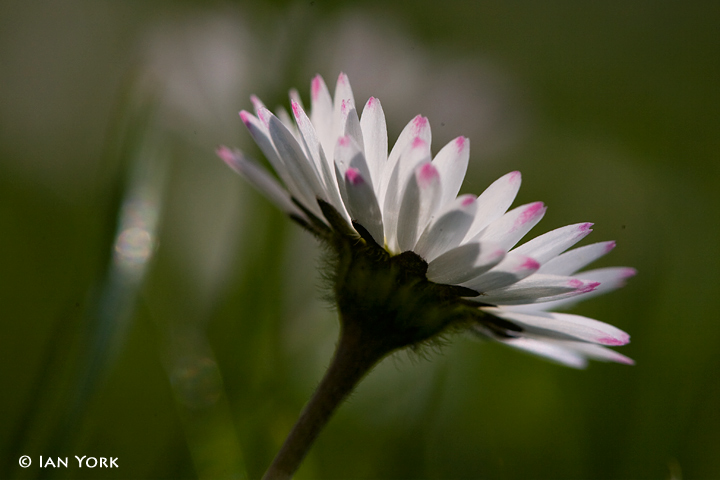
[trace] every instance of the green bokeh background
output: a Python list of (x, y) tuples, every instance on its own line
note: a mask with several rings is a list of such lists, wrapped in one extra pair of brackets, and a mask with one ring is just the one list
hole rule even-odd
[[(271, 106), (284, 102), (287, 89), (295, 85), (305, 98), (311, 76), (321, 72), (330, 86), (341, 68), (349, 74), (358, 105), (374, 94), (384, 103), (392, 139), (417, 112), (430, 116), (435, 150), (458, 134), (471, 136), (471, 165), (463, 191), (478, 193), (501, 174), (521, 169), (525, 181), (515, 204), (543, 199), (550, 209), (533, 234), (571, 223), (593, 220), (595, 232), (585, 242), (617, 239), (618, 248), (597, 264), (635, 266), (640, 273), (622, 290), (577, 306), (575, 312), (610, 322), (631, 333), (633, 342), (620, 350), (638, 362), (634, 367), (598, 363), (578, 372), (460, 335), (440, 351), (420, 356), (398, 354), (375, 369), (323, 432), (296, 478), (720, 478), (720, 298), (718, 294), (720, 195), (720, 3), (710, 2), (638, 1), (615, 2), (531, 1), (300, 2), (36, 1), (2, 0), (0, 9), (0, 478), (259, 478), (328, 364), (337, 331), (335, 315), (322, 300), (315, 241), (284, 218), (213, 155), (217, 144), (235, 145), (259, 155), (236, 115), (256, 92)], [(115, 261), (123, 211), (155, 238), (149, 262), (125, 270)], [(78, 468), (74, 455), (118, 458), (119, 469)], [(69, 468), (39, 468), (39, 456), (70, 458)], [(34, 462), (24, 470), (17, 463), (22, 454)]]

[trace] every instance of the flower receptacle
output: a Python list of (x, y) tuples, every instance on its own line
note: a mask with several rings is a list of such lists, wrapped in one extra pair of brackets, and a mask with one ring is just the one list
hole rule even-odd
[[(354, 224), (352, 228), (337, 215), (327, 212), (326, 217), (332, 218), (334, 234), (330, 243), (335, 257), (331, 263), (334, 296), (339, 309), (342, 326), (347, 335), (351, 332), (364, 338), (366, 342), (387, 353), (409, 346), (415, 346), (428, 342), (453, 326), (465, 325), (484, 316), (483, 312), (477, 309), (477, 305), (468, 305), (464, 298), (478, 296), (477, 292), (463, 287), (437, 284), (429, 281), (426, 277), (428, 262), (410, 250), (394, 256), (378, 245), (360, 225)], [(320, 203), (324, 213), (333, 209), (330, 205)], [(344, 225), (334, 225), (342, 221)]]

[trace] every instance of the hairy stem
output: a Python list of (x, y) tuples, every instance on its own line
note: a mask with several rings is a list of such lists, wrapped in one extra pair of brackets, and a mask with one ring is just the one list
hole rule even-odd
[(317, 437), (336, 409), (353, 390), (360, 381), (392, 348), (372, 338), (366, 338), (355, 324), (345, 322), (341, 330), (338, 344), (332, 362), (312, 397), (304, 408), (300, 416), (271, 465), (263, 476), (263, 480), (271, 480), (290, 479), (298, 468)]

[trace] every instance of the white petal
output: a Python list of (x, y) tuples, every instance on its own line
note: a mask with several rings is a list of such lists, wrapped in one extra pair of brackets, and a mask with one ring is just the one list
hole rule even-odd
[(545, 339), (539, 339), (531, 336), (506, 339), (495, 339), (505, 344), (546, 358), (574, 368), (586, 368), (588, 359), (609, 362), (614, 362), (631, 365), (635, 363), (632, 359), (600, 345), (581, 342)]
[(431, 162), (417, 166), (404, 191), (399, 212), (397, 230), (397, 236), (399, 251), (413, 250), (420, 233), (426, 226), (438, 206), (438, 202), (441, 195), (441, 186), (439, 174)]
[(364, 182), (372, 186), (371, 177), (365, 156), (357, 143), (351, 136), (343, 136), (338, 138), (335, 150), (335, 163), (341, 175), (337, 178), (344, 178), (346, 172), (350, 167), (358, 169), (363, 178)]
[(615, 241), (607, 241), (580, 247), (564, 253), (542, 265), (539, 273), (553, 274), (558, 275), (571, 275), (580, 269), (611, 251), (615, 246)]
[(327, 201), (328, 196), (321, 183), (320, 176), (313, 162), (307, 158), (293, 135), (282, 123), (279, 119), (266, 110), (260, 112), (267, 114), (269, 119), (268, 128), (271, 138), (279, 156), (283, 159), (288, 171), (303, 192), (305, 190), (312, 199), (312, 203), (316, 203), (315, 197), (318, 197)]
[[(419, 165), (430, 163), (430, 152), (429, 145), (418, 136), (408, 147), (399, 160), (387, 181), (388, 188), (384, 203), (381, 203), (387, 243), (391, 251), (399, 253), (397, 241), (399, 214), (404, 191), (414, 174), (415, 170)], [(382, 197), (378, 196), (379, 203)]]
[(347, 170), (352, 167), (358, 170), (366, 183), (370, 183), (367, 179), (369, 178), (363, 154), (355, 142), (350, 137), (344, 136), (337, 140), (334, 152), (334, 169), (336, 178), (341, 179), (338, 183), (339, 189), (343, 202), (347, 202), (347, 195), (345, 177)]
[(626, 284), (627, 279), (637, 274), (637, 272), (634, 268), (626, 267), (608, 267), (575, 273), (573, 276), (584, 281), (599, 282), (600, 286), (592, 291), (586, 293), (583, 300), (593, 296), (604, 294), (622, 287)]
[(261, 193), (269, 200), (288, 215), (295, 216), (309, 223), (309, 221), (306, 216), (291, 200), (289, 193), (263, 168), (248, 159), (240, 151), (232, 151), (225, 146), (218, 148), (217, 153), (219, 157), (235, 171), (244, 177)]
[(497, 305), (518, 305), (557, 300), (588, 293), (596, 289), (601, 283), (593, 281), (585, 281), (572, 277), (549, 275), (535, 274), (513, 284), (499, 289), (488, 291), (472, 299), (479, 302)]
[[(573, 277), (586, 282), (593, 282), (600, 284), (595, 288), (586, 292), (581, 295), (568, 298), (555, 300), (548, 303), (542, 303), (533, 307), (537, 309), (547, 310), (556, 309), (567, 309), (579, 302), (617, 289), (625, 285), (627, 279), (633, 276), (637, 273), (635, 269), (627, 267), (609, 267), (574, 274)], [(519, 307), (524, 309), (525, 307)]]
[(253, 115), (245, 111), (241, 111), (240, 116), (251, 135), (280, 178), (294, 197), (314, 213), (321, 216), (321, 212), (319, 208), (312, 192), (306, 185), (298, 183), (290, 172), (283, 159), (279, 156), (271, 139), (269, 133), (265, 124)]
[[(334, 98), (333, 109), (333, 137), (337, 138), (344, 135), (349, 135), (353, 136), (359, 145), (364, 148), (361, 136), (361, 132), (353, 95), (349, 80), (344, 73), (340, 73), (337, 80)], [(360, 138), (356, 137), (359, 133)]]
[(388, 142), (386, 122), (383, 110), (380, 101), (372, 97), (367, 102), (363, 110), (360, 122), (364, 143), (364, 149), (372, 180), (374, 187), (378, 188), (380, 184), (380, 180), (388, 155)]
[(600, 361), (622, 363), (622, 364), (633, 365), (635, 364), (634, 360), (613, 350), (600, 345), (578, 342), (564, 342), (564, 344), (581, 354), (591, 359)]
[(604, 285), (603, 290), (609, 287), (613, 289), (618, 288), (624, 285), (627, 278), (634, 276), (637, 272), (634, 268), (628, 267), (608, 267), (604, 268), (596, 269), (576, 273), (574, 276), (580, 279), (600, 282)]
[(454, 200), (460, 190), (462, 184), (468, 167), (470, 143), (469, 139), (461, 136), (450, 142), (440, 150), (431, 163), (438, 169), (442, 181), (443, 191), (441, 202), (444, 205)]
[(297, 102), (291, 100), (291, 106), (297, 127), (299, 131), (299, 137), (305, 152), (314, 164), (317, 171), (322, 172), (321, 153), (322, 149), (314, 127), (304, 111)]
[[(513, 284), (533, 274), (540, 266), (538, 262), (529, 257), (510, 253), (496, 266), (487, 272), (461, 284), (464, 286), (481, 293), (490, 291)], [(485, 297), (481, 295), (482, 296), (473, 298), (480, 302), (485, 302)]]
[(592, 223), (580, 223), (559, 228), (546, 233), (537, 237), (514, 249), (513, 252), (533, 257), (535, 259), (542, 264), (555, 257), (588, 235), (591, 231)]
[[(382, 172), (380, 185), (378, 186), (380, 194), (378, 198), (381, 205), (386, 205), (387, 201), (388, 190), (396, 189), (404, 184), (391, 183), (391, 178), (396, 170), (401, 156), (404, 156), (409, 149), (420, 140), (424, 142), (427, 147), (427, 154), (430, 158), (431, 133), (428, 119), (419, 115), (409, 122), (400, 134), (389, 155)], [(412, 165), (411, 172), (415, 165)]]
[(480, 309), (496, 316), (511, 321), (521, 327), (524, 332), (528, 332), (538, 337), (546, 336), (558, 339), (573, 339), (610, 346), (617, 346), (629, 343), (629, 335), (616, 327), (593, 319), (577, 315), (549, 312), (522, 313), (495, 307), (485, 307)]
[(352, 137), (364, 152), (364, 142), (362, 130), (356, 109), (354, 107), (349, 109), (345, 114), (344, 112), (345, 120), (344, 135)]
[(346, 220), (349, 220), (339, 192), (338, 185), (335, 174), (335, 168), (331, 169), (313, 126), (306, 114), (297, 102), (293, 101), (291, 103), (293, 113), (299, 129), (301, 140), (305, 148), (303, 148), (312, 160), (316, 170), (320, 175), (323, 189), (327, 194), (326, 200), (342, 215), (347, 217)]
[[(276, 110), (275, 115), (283, 124), (298, 142), (303, 147), (302, 142), (298, 128), (292, 120), (287, 111), (284, 107), (278, 107)], [(303, 151), (307, 157), (308, 151), (303, 148)]]
[(328, 89), (323, 79), (320, 75), (316, 75), (311, 82), (311, 113), (310, 118), (319, 138), (325, 153), (329, 155), (334, 151), (335, 143), (337, 137), (333, 137), (333, 108), (332, 99)]
[(263, 102), (256, 95), (252, 95), (251, 94), (250, 99), (253, 105), (255, 113), (255, 115), (259, 116), (259, 113), (261, 109), (266, 108)]
[(478, 207), (475, 220), (464, 241), (468, 241), (477, 235), (492, 222), (500, 218), (508, 209), (514, 200), (520, 187), (521, 181), (521, 176), (520, 172), (515, 171), (507, 174), (492, 183), (478, 198)]
[(536, 202), (518, 207), (512, 210), (490, 224), (477, 238), (482, 241), (486, 241), (496, 243), (507, 249), (511, 248), (533, 227), (540, 221), (546, 210), (542, 202)]
[(637, 273), (634, 268), (624, 267), (610, 267), (573, 274), (573, 277), (584, 282), (595, 283), (595, 287), (584, 292), (580, 295), (572, 295), (566, 298), (543, 300), (543, 303), (513, 306), (512, 309), (518, 311), (530, 311), (547, 310), (566, 309), (571, 307), (577, 303), (588, 299), (617, 289), (625, 285), (626, 280)]
[(477, 277), (486, 272), (501, 262), (506, 252), (495, 245), (476, 242), (471, 242), (448, 251), (428, 263), (427, 279), (436, 283), (457, 285)]
[[(336, 177), (342, 180), (338, 184), (340, 188), (340, 194), (346, 205), (348, 200), (346, 186), (346, 173), (348, 169), (353, 168), (357, 170), (362, 178), (363, 184), (362, 188), (369, 188), (374, 191), (365, 157), (356, 142), (349, 136), (343, 136), (338, 139), (334, 154), (335, 162), (334, 169)], [(344, 214), (347, 220), (351, 220), (352, 214), (349, 212)], [(380, 240), (379, 245), (384, 246), (384, 241)], [(370, 227), (363, 225), (370, 232)], [(373, 198), (377, 197), (373, 192)], [(344, 205), (342, 211), (346, 211)]]
[(352, 219), (364, 227), (372, 236), (376, 243), (382, 247), (384, 244), (384, 237), (382, 219), (380, 209), (374, 192), (370, 183), (364, 179), (361, 173), (358, 169), (352, 167), (346, 170), (344, 181), (345, 182), (346, 202), (348, 210)]
[(472, 195), (464, 195), (459, 197), (446, 206), (445, 211), (440, 211), (430, 223), (420, 237), (414, 249), (415, 252), (429, 262), (445, 252), (458, 246), (472, 223), (476, 207), (476, 197)]
[(547, 340), (542, 340), (526, 337), (517, 337), (519, 338), (500, 339), (496, 339), (504, 344), (529, 353), (534, 354), (570, 367), (581, 369), (586, 368), (588, 362), (585, 356), (577, 351), (564, 345), (560, 342), (555, 342)]

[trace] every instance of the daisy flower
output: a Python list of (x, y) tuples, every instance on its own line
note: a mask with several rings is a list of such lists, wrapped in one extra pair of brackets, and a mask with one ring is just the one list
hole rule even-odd
[(458, 195), (468, 166), (470, 141), (459, 136), (431, 157), (431, 131), (428, 119), (417, 115), (404, 129), (389, 153), (385, 119), (380, 100), (370, 97), (359, 115), (347, 76), (340, 73), (333, 98), (320, 75), (311, 80), (311, 113), (308, 117), (295, 90), (290, 93), (293, 119), (282, 109), (276, 117), (254, 96), (255, 115), (243, 110), (239, 115), (286, 188), (241, 153), (221, 146), (219, 156), (287, 214), (320, 238), (348, 236), (386, 251), (389, 258), (410, 253), (425, 272), (427, 282), (466, 289), (465, 304), (476, 303), (479, 310), (489, 315), (471, 328), (484, 337), (576, 367), (584, 367), (588, 359), (632, 363), (631, 359), (604, 347), (628, 344), (629, 336), (617, 328), (589, 318), (550, 311), (623, 286), (625, 279), (635, 274), (634, 269), (621, 267), (576, 272), (614, 248), (614, 241), (593, 244), (564, 252), (591, 232), (591, 223), (580, 223), (553, 230), (520, 246), (514, 247), (542, 218), (547, 208), (539, 201), (508, 210), (520, 188), (521, 174), (513, 171), (497, 180), (480, 195)]
[[(614, 242), (601, 242), (566, 251), (591, 232), (591, 223), (580, 223), (553, 230), (515, 247), (542, 218), (547, 208), (539, 201), (510, 209), (521, 184), (520, 172), (511, 172), (493, 182), (481, 195), (459, 194), (469, 161), (469, 139), (460, 136), (431, 156), (431, 129), (427, 118), (418, 115), (407, 124), (390, 150), (384, 113), (380, 101), (371, 97), (359, 114), (347, 76), (340, 73), (333, 97), (320, 75), (311, 82), (311, 108), (308, 116), (297, 91), (290, 91), (291, 114), (281, 108), (275, 116), (253, 95), (254, 114), (240, 111), (240, 117), (275, 172), (277, 178), (238, 151), (220, 146), (217, 154), (287, 215), (330, 246), (333, 256), (331, 276), (341, 321), (340, 339), (333, 363), (316, 393), (317, 398), (327, 382), (329, 391), (338, 390), (338, 381), (348, 393), (374, 364), (392, 351), (429, 342), (452, 330), (469, 330), (480, 336), (580, 369), (591, 359), (631, 364), (632, 360), (606, 347), (628, 344), (629, 335), (611, 325), (578, 315), (549, 311), (618, 288), (636, 271), (622, 267), (579, 271), (614, 248)], [(276, 458), (275, 471), (266, 478), (286, 478), (276, 472), (293, 472), (296, 467)], [(327, 421), (327, 413), (296, 429)], [(304, 413), (312, 411), (313, 398)]]

